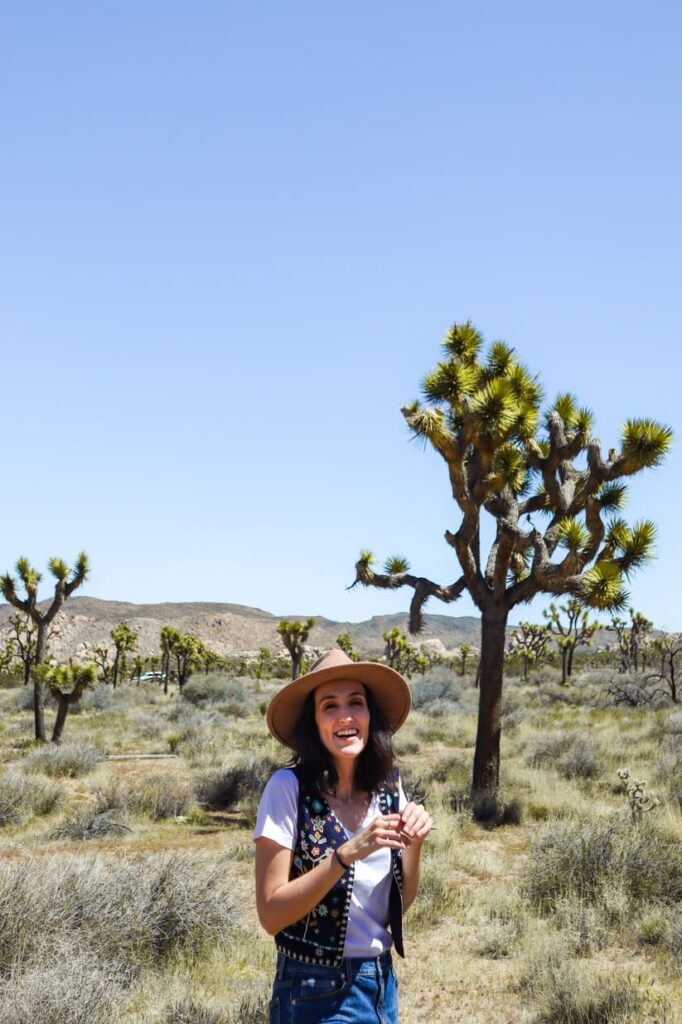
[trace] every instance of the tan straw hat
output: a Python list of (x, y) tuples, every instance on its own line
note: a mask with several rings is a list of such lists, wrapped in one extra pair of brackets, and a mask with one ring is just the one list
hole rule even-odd
[(270, 702), (267, 710), (266, 721), (271, 734), (286, 746), (295, 749), (294, 738), (295, 730), (307, 696), (320, 685), (335, 680), (356, 680), (362, 682), (370, 691), (387, 718), (391, 731), (396, 732), (404, 722), (411, 707), (411, 697), (408, 684), (398, 672), (384, 664), (369, 662), (354, 662), (343, 651), (336, 649), (323, 655), (313, 664), (308, 673), (290, 682), (277, 692)]

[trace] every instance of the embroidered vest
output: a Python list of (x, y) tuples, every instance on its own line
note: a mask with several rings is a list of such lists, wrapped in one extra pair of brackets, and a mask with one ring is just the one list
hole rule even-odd
[[(288, 926), (275, 935), (275, 940), (278, 951), (296, 960), (338, 967), (342, 963), (355, 871), (354, 862), (315, 908), (304, 918)], [(313, 868), (335, 848), (349, 840), (347, 835), (328, 804), (322, 797), (304, 792), (298, 772), (294, 769), (299, 782), (297, 837), (290, 879), (299, 877)], [(392, 877), (389, 900), (389, 925), (396, 951), (404, 957), (402, 938), (402, 861), (398, 850), (390, 849)], [(396, 770), (386, 784), (380, 788), (378, 795), (382, 815), (396, 811), (399, 805), (398, 774)]]

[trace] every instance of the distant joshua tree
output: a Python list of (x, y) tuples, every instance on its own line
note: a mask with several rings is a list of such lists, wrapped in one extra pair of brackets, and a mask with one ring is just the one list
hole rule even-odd
[(522, 622), (512, 633), (510, 645), (510, 653), (520, 655), (523, 662), (523, 674), (524, 680), (528, 680), (530, 666), (539, 662), (545, 654), (546, 650), (552, 639), (551, 629), (546, 625), (533, 624), (528, 622)]
[(301, 673), (301, 668), (306, 642), (311, 631), (315, 624), (315, 618), (311, 617), (304, 622), (298, 621), (281, 620), (277, 627), (277, 631), (290, 655), (292, 666), (292, 680), (298, 678)]
[(587, 646), (591, 644), (593, 635), (600, 627), (599, 621), (590, 619), (590, 611), (577, 598), (569, 598), (565, 604), (557, 606), (555, 603), (551, 603), (548, 610), (543, 611), (543, 616), (547, 619), (549, 629), (556, 638), (561, 653), (562, 671), (562, 685), (566, 684), (568, 678), (572, 675), (574, 654), (576, 649), (580, 646)]
[[(511, 346), (496, 341), (483, 357), (481, 333), (469, 322), (452, 326), (443, 342), (444, 358), (423, 381), (425, 404), (417, 401), (401, 410), (414, 435), (433, 447), (445, 463), (452, 496), (462, 518), (456, 531), (446, 530), (445, 539), (457, 558), (459, 575), (446, 586), (411, 572), (407, 558), (394, 555), (378, 573), (370, 550), (359, 554), (354, 584), (392, 589), (411, 587), (410, 631), (417, 634), (423, 625), (423, 608), (429, 597), (452, 603), (467, 590), (480, 612), (482, 623), (478, 726), (472, 780), (473, 795), (495, 793), (499, 785), (502, 692), (507, 620), (511, 611), (541, 593), (572, 596), (593, 608), (618, 609), (627, 605), (626, 579), (652, 556), (655, 526), (649, 519), (630, 526), (618, 515), (627, 493), (622, 479), (661, 464), (672, 443), (672, 429), (649, 419), (629, 419), (622, 429), (620, 446), (603, 455), (601, 442), (592, 434), (592, 414), (570, 394), (561, 394), (543, 414), (540, 381), (517, 359)], [(481, 550), (483, 512), (492, 518), (495, 534), (487, 556)], [(542, 529), (535, 524), (544, 515), (548, 520)]]
[[(85, 552), (80, 552), (72, 569), (61, 559), (53, 558), (48, 561), (48, 570), (55, 580), (54, 595), (46, 610), (41, 610), (37, 602), (37, 592), (42, 576), (24, 557), (18, 559), (15, 569), (26, 596), (22, 599), (17, 592), (17, 580), (8, 572), (0, 578), (0, 589), (7, 602), (29, 617), (36, 628), (36, 644), (33, 668), (45, 661), (49, 629), (65, 600), (86, 581), (89, 571), (89, 561)], [(46, 743), (43, 695), (43, 687), (40, 675), (33, 670), (35, 739)]]
[(111, 629), (110, 636), (113, 643), (115, 652), (111, 670), (111, 681), (115, 690), (120, 677), (123, 678), (127, 667), (126, 654), (137, 650), (138, 634), (127, 622), (123, 621)]

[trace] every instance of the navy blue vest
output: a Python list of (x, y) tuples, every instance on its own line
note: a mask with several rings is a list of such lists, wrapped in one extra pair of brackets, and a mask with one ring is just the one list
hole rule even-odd
[[(278, 951), (296, 960), (338, 967), (342, 962), (356, 865), (351, 864), (336, 884), (306, 917), (286, 927), (275, 935), (275, 940)], [(349, 838), (325, 799), (318, 795), (304, 792), (298, 772), (294, 769), (299, 782), (297, 836), (290, 879), (296, 878), (306, 873), (327, 856), (330, 851), (346, 842)], [(404, 957), (402, 938), (402, 862), (399, 850), (391, 849), (392, 878), (389, 901), (389, 925), (396, 951)], [(396, 770), (386, 784), (380, 788), (378, 795), (382, 814), (397, 811), (399, 805), (398, 774)]]

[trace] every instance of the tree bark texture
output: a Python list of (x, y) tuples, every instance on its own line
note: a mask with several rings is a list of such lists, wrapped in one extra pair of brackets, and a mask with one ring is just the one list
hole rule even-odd
[(472, 794), (495, 792), (499, 786), (500, 746), (503, 675), (507, 617), (509, 613), (505, 607), (494, 606), (483, 611), (482, 617), (479, 710), (472, 784)]

